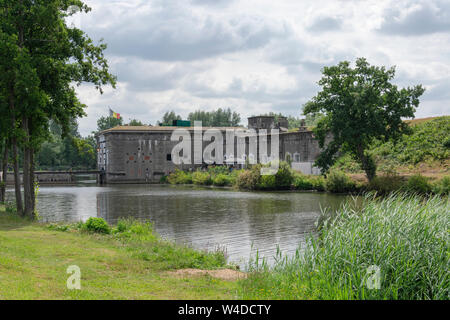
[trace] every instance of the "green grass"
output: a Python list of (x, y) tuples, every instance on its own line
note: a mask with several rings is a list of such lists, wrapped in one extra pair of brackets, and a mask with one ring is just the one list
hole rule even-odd
[[(208, 276), (182, 277), (171, 275), (166, 271), (187, 267), (191, 268), (214, 269), (226, 267), (225, 260), (221, 252), (206, 253), (161, 240), (152, 230), (151, 224), (144, 224), (131, 221), (123, 221), (107, 235), (82, 231), (82, 226), (44, 225), (24, 220), (11, 213), (6, 212), (4, 206), (0, 206), (0, 300), (7, 299), (231, 299), (236, 298), (237, 282), (217, 280)], [(78, 265), (81, 270), (81, 290), (68, 290), (65, 283), (70, 275), (65, 272), (70, 265)]]
[[(242, 297), (249, 299), (429, 299), (449, 299), (450, 281), (448, 267), (450, 263), (449, 241), (450, 211), (448, 197), (434, 197), (426, 199), (418, 196), (392, 195), (382, 199), (372, 199), (367, 195), (361, 210), (356, 211), (348, 204), (341, 209), (337, 216), (323, 224), (319, 237), (311, 237), (303, 251), (292, 258), (288, 258), (278, 255), (278, 262), (271, 269), (263, 262), (256, 260), (250, 266), (253, 271), (248, 279), (243, 282)], [(371, 265), (380, 267), (381, 285), (380, 290), (367, 288), (367, 270)]]

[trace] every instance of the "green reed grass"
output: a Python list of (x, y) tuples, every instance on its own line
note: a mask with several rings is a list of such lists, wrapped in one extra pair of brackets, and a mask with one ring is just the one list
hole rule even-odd
[[(271, 267), (257, 259), (250, 265), (251, 275), (242, 285), (242, 294), (244, 298), (299, 299), (449, 299), (449, 267), (450, 263), (449, 234), (450, 207), (448, 197), (438, 197), (424, 198), (412, 195), (394, 195), (381, 199), (375, 199), (369, 195), (364, 198), (362, 208), (357, 211), (351, 203), (345, 204), (337, 214), (323, 223), (318, 236), (309, 238), (304, 248), (298, 250), (294, 257), (284, 257), (278, 252), (278, 262)], [(380, 289), (370, 289), (367, 285), (368, 275), (367, 268), (371, 266), (378, 266), (380, 270)]]

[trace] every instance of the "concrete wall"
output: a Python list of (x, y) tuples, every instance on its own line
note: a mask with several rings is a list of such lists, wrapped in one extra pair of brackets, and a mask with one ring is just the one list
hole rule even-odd
[[(110, 183), (158, 183), (161, 177), (178, 169), (185, 170), (194, 170), (202, 166), (202, 163), (194, 164), (194, 130), (188, 130), (191, 135), (191, 164), (175, 165), (171, 158), (173, 148), (180, 142), (171, 140), (172, 130), (158, 130), (154, 131), (148, 130), (137, 131), (117, 130), (112, 130), (98, 136), (99, 149), (98, 162), (98, 170), (105, 170), (105, 182)], [(310, 131), (305, 132), (279, 133), (279, 139), (280, 149), (279, 158), (285, 160), (287, 154), (290, 154), (294, 169), (298, 168), (308, 174), (317, 172), (310, 166), (308, 170), (304, 165), (296, 165), (296, 163), (313, 163), (320, 151), (318, 144)], [(250, 140), (258, 141), (258, 136), (250, 134), (247, 138), (239, 139), (236, 136), (233, 145), (235, 158), (233, 164), (239, 169), (246, 160), (252, 158), (259, 162), (267, 162), (267, 158), (261, 160), (259, 147), (250, 148)], [(223, 138), (223, 158), (225, 163), (230, 159), (227, 150), (226, 130), (219, 130)], [(267, 153), (270, 155), (272, 137), (267, 135)], [(212, 143), (210, 141), (202, 141), (202, 150)], [(246, 151), (242, 158), (238, 158), (238, 149)]]

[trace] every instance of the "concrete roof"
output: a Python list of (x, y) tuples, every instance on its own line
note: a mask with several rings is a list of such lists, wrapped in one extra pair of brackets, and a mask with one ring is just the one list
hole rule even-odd
[[(177, 129), (194, 130), (194, 127), (171, 126), (116, 126), (116, 127), (105, 130), (98, 133), (98, 134), (102, 134), (116, 132), (165, 132), (169, 131), (170, 132)], [(235, 130), (240, 129), (247, 129), (243, 127), (202, 127), (203, 130), (213, 129), (224, 130), (231, 129)]]

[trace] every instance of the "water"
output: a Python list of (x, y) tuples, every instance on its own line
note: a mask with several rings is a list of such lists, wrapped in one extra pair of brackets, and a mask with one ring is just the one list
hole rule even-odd
[[(304, 242), (306, 236), (315, 231), (315, 225), (322, 208), (336, 209), (347, 197), (335, 195), (316, 193), (282, 192), (241, 192), (225, 189), (213, 189), (188, 186), (150, 185), (119, 185), (100, 187), (92, 183), (74, 186), (41, 186), (37, 201), (37, 209), (44, 222), (76, 222), (94, 216), (102, 217), (110, 223), (115, 223), (120, 217), (132, 217), (142, 220), (149, 220), (153, 222), (156, 231), (165, 238), (190, 245), (199, 249), (213, 250), (219, 247), (226, 250), (229, 260), (243, 267), (250, 257), (257, 249), (261, 255), (272, 261), (278, 246), (284, 253), (291, 254)], [(9, 190), (9, 197), (14, 194)]]

